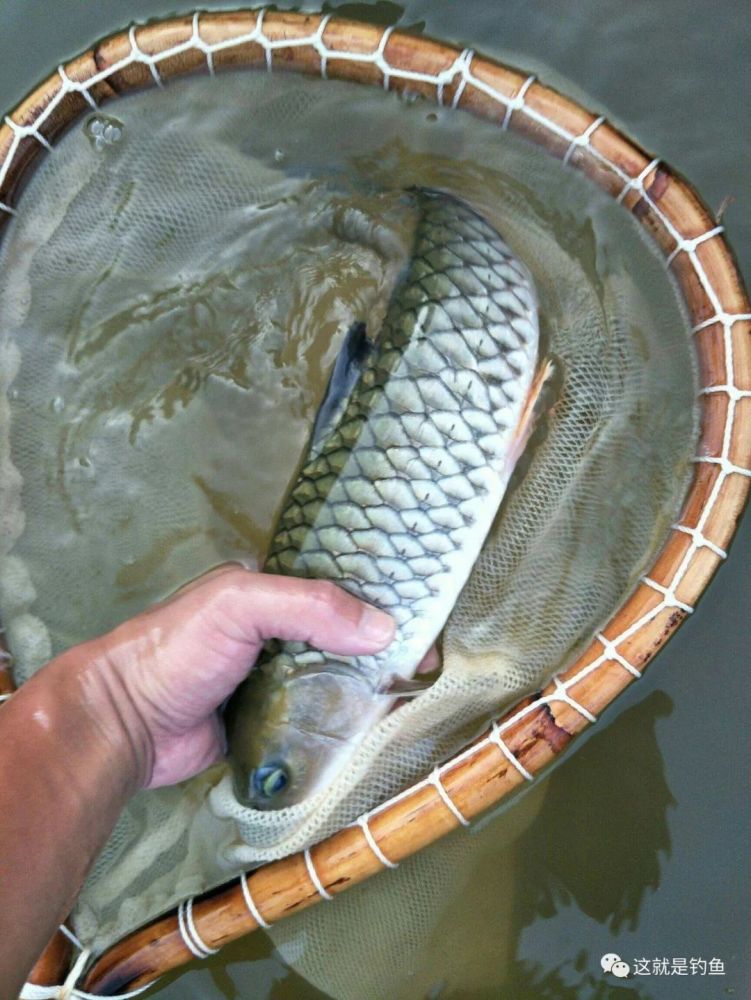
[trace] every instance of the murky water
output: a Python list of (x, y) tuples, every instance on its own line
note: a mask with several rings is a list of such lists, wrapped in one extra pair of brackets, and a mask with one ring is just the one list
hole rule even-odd
[[(478, 851), (477, 868), (452, 895), (436, 941), (405, 979), (406, 995), (423, 996), (426, 965), (436, 997), (585, 997), (700, 998), (747, 994), (751, 985), (748, 933), (751, 914), (747, 844), (751, 811), (742, 794), (748, 754), (744, 670), (747, 657), (744, 617), (750, 595), (745, 570), (751, 535), (742, 528), (730, 561), (692, 618), (641, 680), (614, 705), (566, 763), (529, 792), (516, 809), (525, 811), (527, 829), (515, 838), (510, 811), (485, 828), (497, 842)], [(732, 241), (747, 272), (751, 256), (747, 136), (741, 76), (748, 36), (743, 3), (727, 2), (709, 18), (703, 4), (672, 0), (657, 5), (571, 2), (535, 9), (522, 2), (418, 0), (409, 4), (344, 5), (344, 11), (412, 24), (424, 21), (426, 32), (504, 56), (549, 78), (557, 73), (569, 78), (642, 141), (686, 173), (713, 206), (734, 195), (725, 220)], [(75, 52), (93, 38), (121, 26), (124, 17), (166, 14), (173, 5), (154, 2), (67, 2), (64, 20), (58, 4), (7, 1), (0, 13), (5, 59), (0, 68), (0, 102), (8, 107), (65, 54)], [(285, 969), (261, 934), (231, 946), (201, 969), (192, 969), (155, 991), (161, 997), (313, 997), (321, 995)], [(626, 959), (722, 959), (725, 976), (644, 975), (617, 985), (603, 978), (598, 961), (604, 952), (616, 952)]]

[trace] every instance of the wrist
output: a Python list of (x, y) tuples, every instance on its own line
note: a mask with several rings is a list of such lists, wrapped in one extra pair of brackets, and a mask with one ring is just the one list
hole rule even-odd
[(148, 784), (153, 767), (154, 753), (150, 734), (116, 665), (108, 655), (106, 645), (99, 638), (75, 647), (53, 660), (45, 669), (58, 675), (54, 684), (56, 709), (76, 720), (76, 729), (90, 744), (91, 753), (102, 762), (107, 762), (126, 795), (130, 796)]
[[(0, 788), (0, 844), (3, 862), (0, 866), (0, 936), (5, 954), (17, 956), (18, 967), (29, 968), (58, 923), (66, 916), (92, 864), (106, 842), (127, 799), (145, 783), (151, 768), (149, 746), (140, 722), (97, 643), (85, 643), (52, 660), (19, 689), (0, 712), (4, 773)], [(4, 990), (3, 965), (0, 961), (0, 994), (11, 996)]]

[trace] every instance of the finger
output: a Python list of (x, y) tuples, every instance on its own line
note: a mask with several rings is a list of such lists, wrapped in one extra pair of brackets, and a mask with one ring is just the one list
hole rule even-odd
[(357, 599), (329, 581), (310, 580), (266, 574), (256, 574), (238, 570), (221, 578), (221, 590), (217, 597), (215, 609), (219, 616), (217, 623), (235, 639), (242, 638), (253, 645), (272, 638), (307, 642), (318, 649), (343, 655), (353, 655), (377, 652), (385, 647), (394, 637), (395, 622), (389, 615)]

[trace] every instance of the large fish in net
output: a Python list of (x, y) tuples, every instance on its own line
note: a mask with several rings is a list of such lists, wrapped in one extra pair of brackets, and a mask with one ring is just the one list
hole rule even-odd
[(422, 690), (414, 673), (442, 630), (491, 526), (528, 433), (540, 379), (535, 380), (539, 338), (536, 298), (530, 275), (491, 226), (466, 205), (438, 192), (415, 192), (418, 220), (409, 268), (396, 289), (376, 344), (367, 345), (364, 327), (353, 325), (334, 372), (312, 436), (309, 456), (281, 514), (265, 567), (268, 571), (331, 580), (354, 595), (389, 612), (396, 621), (396, 636), (384, 653), (338, 659), (302, 643), (285, 643), (265, 654), (231, 700), (225, 715), (239, 798), (253, 808), (282, 808), (322, 789), (346, 763), (364, 736), (401, 695)]

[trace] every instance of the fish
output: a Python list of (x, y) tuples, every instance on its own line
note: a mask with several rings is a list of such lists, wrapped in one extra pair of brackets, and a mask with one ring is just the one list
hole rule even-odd
[(377, 338), (369, 340), (364, 320), (353, 325), (342, 346), (297, 479), (281, 511), (263, 571), (332, 581), (353, 595), (391, 614), (397, 624), (393, 641), (379, 654), (348, 657), (330, 654), (300, 642), (276, 642), (268, 645), (225, 707), (225, 725), (236, 796), (248, 808), (266, 810), (292, 807), (328, 787), (348, 766), (362, 741), (402, 697), (433, 682), (416, 676), (417, 667), (437, 640), (489, 532), (531, 428), (535, 400), (546, 377), (540, 359), (538, 304), (533, 278), (493, 226), (461, 199), (433, 189), (421, 188), (408, 192), (417, 216), (411, 254), (394, 288)]

